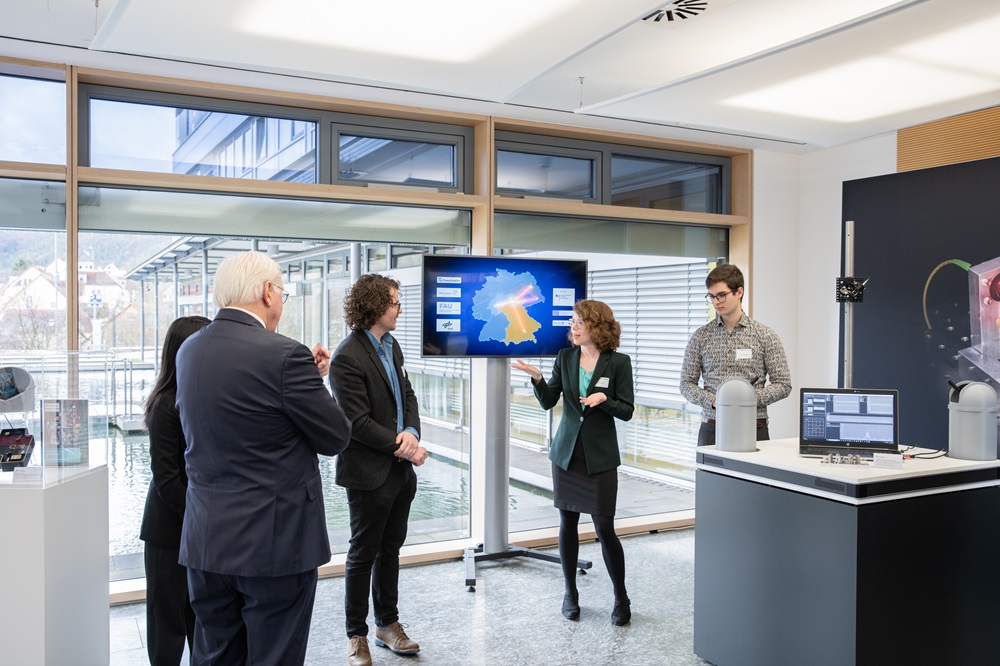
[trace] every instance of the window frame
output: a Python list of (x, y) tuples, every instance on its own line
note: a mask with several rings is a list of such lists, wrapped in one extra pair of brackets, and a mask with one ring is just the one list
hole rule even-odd
[[(323, 131), (325, 112), (299, 107), (292, 107), (179, 94), (81, 83), (79, 89), (78, 122), (79, 126), (78, 147), (78, 161), (80, 167), (91, 167), (91, 124), (91, 102), (95, 100), (169, 107), (209, 113), (213, 112), (244, 115), (253, 118), (279, 119), (294, 122), (310, 122), (316, 125), (318, 135)], [(330, 160), (324, 156), (323, 141), (317, 140), (316, 151), (316, 184), (324, 184), (324, 165)], [(265, 181), (269, 179), (252, 179)]]
[[(498, 130), (495, 134), (495, 148), (493, 157), (495, 177), (493, 185), (495, 193), (500, 196), (529, 199), (555, 199), (588, 203), (601, 203), (601, 175), (604, 171), (604, 153), (587, 142)], [(512, 188), (503, 188), (498, 185), (499, 171), (498, 158), (501, 151), (547, 156), (590, 160), (592, 166), (591, 181), (591, 197), (579, 197), (552, 193), (542, 194), (528, 192)]]
[[(474, 156), (473, 152), (474, 127), (342, 113), (332, 113), (329, 125), (331, 136), (325, 142), (330, 152), (331, 184), (361, 187), (382, 187), (424, 189), (441, 192), (472, 194)], [(379, 139), (429, 143), (452, 146), (454, 153), (453, 164), (455, 180), (455, 186), (410, 184), (373, 180), (340, 178), (340, 138), (342, 134), (357, 135)]]
[(687, 163), (697, 165), (721, 167), (719, 188), (720, 192), (719, 210), (717, 214), (731, 214), (732, 200), (732, 158), (694, 153), (689, 153), (631, 146), (613, 145), (608, 148), (608, 168), (603, 175), (602, 194), (607, 205), (612, 205), (612, 171), (614, 157), (635, 158)]
[(555, 195), (537, 195), (518, 190), (497, 187), (496, 177), (493, 184), (494, 193), (499, 196), (529, 199), (537, 198), (584, 202), (612, 206), (612, 165), (614, 156), (641, 158), (721, 167), (720, 198), (718, 214), (732, 215), (732, 204), (733, 170), (731, 157), (614, 143), (502, 130), (495, 130), (494, 171), (498, 172), (497, 153), (503, 150), (561, 157), (590, 158), (594, 160), (593, 199)]

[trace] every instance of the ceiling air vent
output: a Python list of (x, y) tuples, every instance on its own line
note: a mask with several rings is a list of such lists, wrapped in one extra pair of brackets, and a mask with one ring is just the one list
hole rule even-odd
[(644, 16), (642, 20), (650, 24), (664, 24), (675, 23), (700, 16), (710, 9), (717, 10), (723, 6), (732, 4), (735, 0), (676, 0)]

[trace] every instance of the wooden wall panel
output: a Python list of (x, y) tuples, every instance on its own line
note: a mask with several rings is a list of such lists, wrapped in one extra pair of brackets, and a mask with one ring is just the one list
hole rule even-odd
[(902, 172), (1000, 156), (1000, 106), (943, 119), (901, 130), (897, 134), (897, 171)]

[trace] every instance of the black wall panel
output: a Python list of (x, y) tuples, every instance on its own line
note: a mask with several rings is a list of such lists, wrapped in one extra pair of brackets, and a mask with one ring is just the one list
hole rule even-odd
[[(954, 258), (975, 265), (1000, 257), (1000, 158), (996, 158), (845, 182), (843, 188), (843, 220), (855, 221), (854, 276), (869, 277), (862, 303), (854, 305), (854, 341), (853, 386), (867, 388), (897, 388), (900, 393), (901, 442), (931, 448), (947, 447), (949, 379), (988, 381), (996, 388), (998, 381), (960, 355), (960, 350), (970, 348), (969, 272), (951, 263), (941, 268), (928, 283), (930, 275), (940, 263)], [(816, 285), (816, 297), (835, 298), (835, 285)], [(927, 324), (922, 303), (925, 286), (927, 291)]]

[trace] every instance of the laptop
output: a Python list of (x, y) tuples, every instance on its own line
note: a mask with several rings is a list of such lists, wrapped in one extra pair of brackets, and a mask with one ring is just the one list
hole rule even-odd
[(851, 454), (871, 457), (875, 452), (894, 453), (899, 452), (898, 433), (898, 392), (893, 389), (826, 388), (802, 388), (800, 392), (800, 438), (799, 453), (803, 456), (825, 456), (829, 454)]

